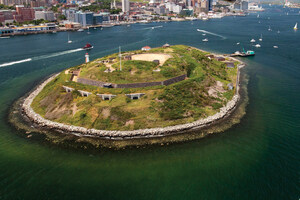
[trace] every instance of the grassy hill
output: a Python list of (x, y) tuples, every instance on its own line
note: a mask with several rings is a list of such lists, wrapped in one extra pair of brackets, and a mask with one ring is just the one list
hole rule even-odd
[[(124, 89), (118, 88), (102, 88), (94, 86), (80, 84), (76, 82), (70, 81), (71, 75), (67, 74), (63, 71), (57, 78), (48, 84), (34, 100), (32, 106), (35, 111), (48, 119), (59, 122), (91, 128), (111, 130), (131, 130), (143, 128), (160, 127), (185, 123), (194, 121), (214, 114), (234, 96), (237, 71), (236, 62), (234, 68), (227, 68), (224, 63), (206, 57), (207, 52), (203, 52), (194, 48), (182, 45), (176, 45), (169, 48), (156, 48), (151, 50), (150, 53), (167, 53), (173, 57), (169, 59), (160, 67), (161, 72), (153, 72), (158, 66), (152, 62), (146, 61), (125, 61), (122, 72), (118, 71), (107, 73), (102, 72), (107, 68), (98, 62), (116, 56), (116, 54), (107, 56), (85, 64), (71, 68), (72, 70), (81, 68), (81, 77), (87, 77), (92, 79), (116, 83), (146, 82), (151, 81), (162, 80), (182, 74), (188, 74), (188, 79), (168, 86), (158, 86), (143, 88)], [(132, 100), (124, 95), (130, 93), (146, 93), (141, 99)], [(104, 101), (95, 94), (113, 94), (118, 96), (109, 101)], [(83, 98), (77, 90), (84, 90), (92, 93), (92, 95)], [(69, 94), (61, 87), (64, 85), (77, 89)], [(233, 83), (234, 89), (230, 90), (227, 86), (228, 83)], [(144, 53), (140, 51), (133, 51), (131, 52), (123, 52), (133, 54)], [(117, 61), (111, 65), (118, 65)]]

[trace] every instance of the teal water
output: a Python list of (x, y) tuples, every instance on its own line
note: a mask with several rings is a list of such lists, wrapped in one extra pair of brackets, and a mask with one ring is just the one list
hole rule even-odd
[[(141, 24), (109, 28), (102, 30), (91, 30), (91, 34), (75, 32), (69, 34), (73, 44), (67, 44), (67, 33), (37, 35), (0, 39), (0, 184), (0, 199), (157, 199), (300, 199), (300, 164), (299, 160), (300, 156), (300, 114), (300, 32), (292, 29), (295, 23), (300, 21), (299, 10), (285, 9), (274, 6), (261, 14), (259, 20), (255, 14), (238, 18), (230, 17), (208, 21), (184, 22)], [(72, 66), (83, 63), (85, 52), (77, 50), (89, 41), (96, 47), (90, 52), (91, 60), (117, 51), (119, 45), (124, 50), (138, 49), (145, 45), (160, 46), (167, 42), (171, 44), (184, 44), (219, 53), (231, 53), (242, 48), (235, 43), (240, 42), (247, 49), (253, 48), (249, 42), (252, 38), (263, 46), (259, 49), (254, 49), (257, 53), (256, 57), (243, 59), (248, 64), (246, 71), (250, 78), (248, 86), (249, 102), (246, 114), (241, 123), (222, 133), (198, 140), (164, 146), (148, 146), (144, 148), (134, 148), (116, 151), (107, 149), (100, 149), (96, 151), (79, 151), (46, 144), (42, 141), (30, 140), (20, 136), (16, 130), (7, 123), (8, 111), (13, 102), (27, 92), (46, 76)], [(204, 36), (195, 29), (200, 29), (213, 33)], [(11, 62), (31, 59), (32, 60), (16, 64)], [(264, 35), (262, 42), (258, 42), (260, 34)], [(204, 37), (210, 40), (206, 43), (201, 42)], [(267, 31), (269, 24), (274, 31)], [(151, 26), (163, 26), (151, 30)], [(274, 44), (280, 47), (274, 50)], [(284, 15), (288, 10), (290, 15)]]

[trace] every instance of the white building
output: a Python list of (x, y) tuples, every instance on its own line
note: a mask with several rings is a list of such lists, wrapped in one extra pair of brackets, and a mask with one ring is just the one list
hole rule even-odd
[(178, 5), (176, 5), (176, 4), (172, 2), (169, 2), (165, 4), (167, 9), (171, 12), (178, 14), (181, 12), (182, 8), (182, 6)]
[(129, 0), (122, 0), (122, 11), (125, 12), (129, 12), (130, 8), (130, 4)]

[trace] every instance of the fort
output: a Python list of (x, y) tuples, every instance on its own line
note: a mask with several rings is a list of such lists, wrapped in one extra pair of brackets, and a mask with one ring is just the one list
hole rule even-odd
[[(206, 126), (227, 116), (235, 107), (239, 99), (239, 68), (243, 66), (238, 60), (225, 57), (223, 61), (207, 58), (208, 53), (188, 46), (177, 45), (166, 48), (154, 48), (144, 54), (159, 55), (169, 55), (163, 62), (158, 58), (153, 57), (149, 60), (142, 60), (123, 59), (122, 70), (117, 69), (121, 62), (115, 54), (104, 57), (66, 70), (50, 78), (37, 87), (25, 100), (22, 106), (25, 115), (37, 125), (76, 134), (114, 139), (163, 136)], [(130, 52), (123, 52), (123, 58), (134, 55), (143, 55), (142, 51), (134, 51)], [(234, 66), (227, 67), (226, 62), (234, 63)], [(109, 68), (111, 72), (104, 72)], [(160, 60), (154, 63), (153, 60)], [(140, 59), (144, 56), (139, 56)]]

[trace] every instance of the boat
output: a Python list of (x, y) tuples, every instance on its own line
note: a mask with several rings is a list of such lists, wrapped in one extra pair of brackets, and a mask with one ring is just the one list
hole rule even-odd
[(258, 13), (257, 18), (259, 18), (259, 14)]
[(278, 48), (278, 46), (273, 46), (273, 48)]
[(295, 30), (299, 29), (297, 27), (297, 22), (294, 27), (294, 31)]
[(255, 39), (251, 39), (250, 42), (253, 43), (257, 41)]
[(269, 27), (268, 31), (272, 31), (271, 27), (269, 25)]
[(262, 46), (260, 44), (256, 44), (255, 46), (256, 48), (260, 48)]
[(239, 45), (241, 43), (239, 42), (235, 44)]
[(201, 35), (206, 36), (205, 32), (204, 34)]
[(208, 39), (206, 38), (201, 41), (205, 42), (208, 42)]
[(151, 27), (151, 29), (154, 29), (154, 27)]
[(1, 36), (0, 39), (9, 39), (11, 37), (9, 36)]
[(255, 54), (255, 52), (251, 50), (246, 51), (248, 52), (243, 51), (245, 52), (242, 52), (241, 56), (244, 57), (250, 56), (254, 56)]
[(69, 38), (69, 33), (68, 35), (68, 43), (72, 43), (72, 42)]
[(51, 32), (54, 33), (54, 34), (58, 32), (56, 31)]
[(259, 39), (259, 41), (260, 41), (264, 40), (262, 38), (262, 33), (261, 36)]
[(77, 30), (79, 31), (77, 32), (83, 32), (85, 30), (81, 28)]
[(81, 49), (88, 50), (89, 50), (93, 48), (94, 47), (90, 44), (88, 43)]
[(277, 32), (278, 33), (280, 33), (279, 29)]

